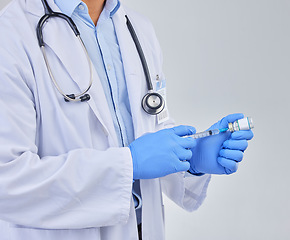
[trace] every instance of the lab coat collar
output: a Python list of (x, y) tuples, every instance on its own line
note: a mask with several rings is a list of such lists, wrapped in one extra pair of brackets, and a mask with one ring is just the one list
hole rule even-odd
[(113, 20), (117, 37), (118, 41), (119, 41), (120, 49), (124, 66), (124, 68), (126, 75), (135, 75), (139, 73), (137, 69), (136, 68), (136, 63), (140, 62), (140, 60), (135, 44), (133, 40), (126, 24), (126, 13), (123, 7), (121, 7), (117, 13), (113, 16)]
[[(79, 88), (79, 92), (82, 92), (88, 85), (90, 77), (89, 64), (86, 58), (86, 56), (79, 41), (74, 34), (66, 22), (59, 19), (51, 19), (47, 25), (43, 28), (44, 40), (46, 45), (46, 49), (51, 49), (59, 59), (64, 68), (68, 73)], [(93, 78), (93, 83), (89, 92), (91, 99), (87, 102), (103, 126), (106, 133), (114, 137), (114, 146), (118, 146), (116, 133), (113, 131), (114, 127), (110, 112), (104, 92), (103, 87), (94, 66), (92, 66)], [(54, 75), (57, 79), (57, 74)]]

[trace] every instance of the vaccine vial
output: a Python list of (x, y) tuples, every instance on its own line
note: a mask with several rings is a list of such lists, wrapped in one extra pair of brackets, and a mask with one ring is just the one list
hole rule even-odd
[(230, 123), (229, 122), (228, 127), (231, 132), (242, 130), (248, 130), (254, 128), (253, 119), (250, 117), (245, 117), (247, 118), (240, 119), (232, 123)]

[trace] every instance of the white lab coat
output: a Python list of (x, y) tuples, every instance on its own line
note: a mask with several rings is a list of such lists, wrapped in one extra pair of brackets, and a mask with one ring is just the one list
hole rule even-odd
[[(40, 0), (15, 0), (2, 11), (0, 18), (0, 182), (0, 240), (80, 240), (137, 240), (136, 220), (132, 195), (132, 161), (129, 148), (120, 148), (101, 83), (95, 70), (92, 88), (90, 89), (91, 101), (83, 103), (66, 103), (53, 85), (47, 70), (36, 36), (36, 26), (44, 11)], [(136, 138), (148, 132), (171, 126), (171, 121), (158, 125), (155, 116), (148, 115), (141, 109), (141, 99), (147, 91), (145, 78), (136, 49), (126, 25), (124, 15), (128, 14), (141, 42), (151, 73), (154, 87), (156, 73), (163, 79), (161, 51), (155, 36), (154, 31), (148, 20), (134, 12), (121, 6), (113, 18), (121, 51), (130, 101), (135, 134)], [(160, 179), (140, 180), (143, 203), (143, 240), (164, 240), (164, 231), (162, 191), (171, 199), (186, 210), (192, 211), (199, 207), (205, 197), (210, 175), (184, 177), (184, 173), (176, 173)], [(76, 93), (86, 88), (89, 80), (89, 68), (81, 46), (66, 23), (59, 19), (51, 19), (44, 27), (44, 36), (48, 58), (57, 81), (67, 93)], [(52, 10), (59, 11), (53, 0), (48, 0)]]

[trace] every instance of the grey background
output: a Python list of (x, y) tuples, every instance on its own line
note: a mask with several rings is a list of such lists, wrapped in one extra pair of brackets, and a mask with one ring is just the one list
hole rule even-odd
[[(129, 6), (150, 18), (154, 26), (164, 53), (164, 71), (167, 77), (168, 104), (172, 116), (178, 124), (189, 124), (202, 131), (227, 114), (237, 112), (253, 117), (255, 125), (254, 138), (251, 142), (237, 173), (229, 176), (213, 176), (208, 192), (208, 197), (198, 211), (190, 214), (184, 211), (165, 198), (167, 240), (187, 239), (210, 240), (214, 239), (221, 240), (283, 240), (290, 239), (290, 221), (289, 164), (290, 134), (289, 125), (290, 113), (289, 109), (290, 49), (290, 0), (181, 0), (177, 1), (153, 0), (122, 0)], [(0, 8), (7, 4), (9, 0), (1, 0)]]

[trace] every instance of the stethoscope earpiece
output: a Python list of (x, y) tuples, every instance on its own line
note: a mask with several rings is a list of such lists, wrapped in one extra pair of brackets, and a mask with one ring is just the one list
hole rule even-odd
[(81, 102), (85, 102), (90, 100), (90, 96), (89, 94), (85, 94), (76, 98), (75, 94), (71, 94), (69, 95), (65, 95), (67, 96), (63, 99), (67, 102), (73, 101), (75, 102), (79, 101)]
[(149, 92), (143, 97), (142, 102), (142, 107), (145, 112), (151, 115), (156, 115), (160, 113), (164, 108), (165, 106), (165, 102), (163, 98), (159, 93), (153, 92)]
[(81, 102), (85, 102), (90, 100), (90, 95), (88, 94), (86, 94), (82, 96), (81, 95), (80, 100)]
[(70, 102), (71, 100), (75, 100), (75, 94), (69, 94), (71, 95), (66, 95), (67, 98), (64, 97), (64, 99), (66, 102)]

